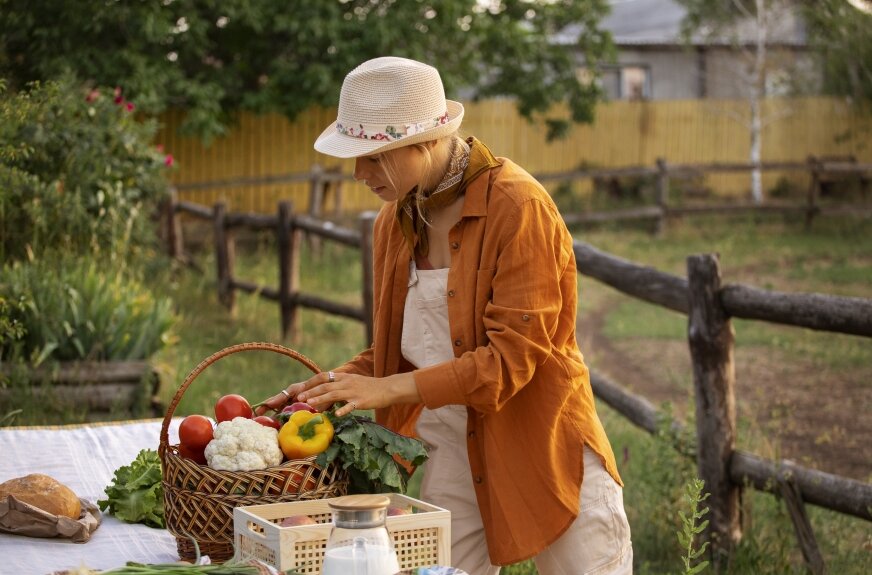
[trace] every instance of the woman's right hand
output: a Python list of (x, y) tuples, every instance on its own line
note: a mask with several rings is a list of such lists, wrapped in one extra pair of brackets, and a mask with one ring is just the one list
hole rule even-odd
[(299, 382), (291, 385), (274, 395), (259, 403), (254, 410), (255, 415), (262, 415), (268, 411), (272, 410), (279, 413), (296, 395), (304, 389), (305, 382)]

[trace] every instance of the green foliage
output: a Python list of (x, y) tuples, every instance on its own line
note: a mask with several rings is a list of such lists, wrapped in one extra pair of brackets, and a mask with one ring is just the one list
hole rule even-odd
[(160, 461), (158, 453), (151, 449), (142, 449), (129, 465), (120, 467), (115, 471), (112, 483), (105, 490), (106, 498), (97, 502), (98, 506), (123, 521), (131, 523), (143, 523), (152, 527), (165, 528), (164, 502)]
[(82, 91), (72, 79), (30, 85), (18, 93), (5, 93), (0, 87), (0, 228), (11, 232), (0, 235), (0, 258), (6, 261), (19, 260), (53, 251), (61, 251), (66, 254), (106, 254), (111, 258), (130, 252), (135, 252), (152, 243), (153, 229), (147, 217), (166, 192), (165, 164), (172, 161), (151, 144), (157, 127), (154, 123), (137, 121), (132, 112), (133, 104), (111, 91)]
[(859, 103), (864, 103), (867, 107), (872, 106), (872, 69), (868, 66), (872, 58), (872, 14), (862, 12), (844, 0), (817, 0), (803, 3), (808, 32), (811, 44), (823, 66), (825, 91), (831, 94), (849, 96)]
[(319, 455), (316, 461), (318, 465), (325, 466), (337, 459), (342, 463), (343, 468), (348, 470), (350, 480), (349, 493), (405, 492), (410, 476), (407, 470), (394, 459), (394, 455), (416, 467), (422, 465), (427, 459), (427, 454), (420, 440), (400, 435), (378, 424), (368, 417), (357, 415), (348, 415), (338, 418), (331, 410), (327, 414), (333, 424), (335, 433), (333, 441), (326, 451)]
[(703, 494), (704, 481), (694, 477), (685, 487), (685, 499), (689, 507), (689, 514), (683, 510), (679, 510), (682, 525), (682, 529), (676, 532), (679, 543), (685, 551), (682, 558), (683, 566), (682, 575), (695, 575), (702, 572), (710, 563), (706, 560), (700, 560), (709, 545), (709, 541), (704, 541), (701, 545), (697, 545), (697, 540), (705, 531), (709, 522), (701, 519), (710, 511), (706, 508), (700, 508), (700, 504), (709, 497), (709, 493)]
[[(312, 105), (335, 105), (344, 74), (366, 59), (389, 54), (427, 61), (441, 70), (448, 94), (470, 88), (476, 96), (514, 95), (524, 116), (545, 115), (552, 104), (568, 102), (570, 120), (590, 122), (599, 90), (594, 81), (598, 63), (610, 55), (610, 36), (596, 27), (609, 8), (605, 0), (502, 0), (483, 3), (477, 0), (453, 0), (434, 3), (387, 0), (295, 1), (251, 0), (201, 0), (197, 2), (114, 2), (66, 0), (44, 0), (35, 5), (28, 0), (0, 0), (0, 76), (7, 76), (13, 90), (30, 81), (50, 79), (67, 70), (88, 83), (122, 85), (144, 110), (152, 114), (173, 106), (188, 110), (184, 126), (206, 137), (222, 134), (235, 110), (276, 111), (292, 118)], [(546, 116), (553, 135), (565, 130), (567, 119), (554, 115)], [(553, 43), (553, 35), (570, 27), (578, 33), (566, 35), (565, 43)], [(579, 64), (591, 72), (591, 81), (581, 82), (576, 73)]]
[(26, 332), (25, 328), (19, 319), (12, 314), (22, 314), (25, 310), (25, 301), (23, 297), (19, 297), (17, 301), (10, 303), (7, 298), (0, 295), (0, 348), (23, 338)]
[(131, 360), (147, 358), (171, 341), (170, 331), (175, 318), (169, 299), (156, 296), (125, 272), (105, 273), (96, 262), (71, 259), (60, 262), (38, 260), (27, 265), (21, 264), (5, 267), (0, 272), (0, 299), (23, 302), (0, 315), (0, 322), (23, 326), (24, 332), (20, 337), (0, 344), (0, 358), (22, 360), (37, 365), (48, 359), (66, 361), (83, 359), (100, 360)]

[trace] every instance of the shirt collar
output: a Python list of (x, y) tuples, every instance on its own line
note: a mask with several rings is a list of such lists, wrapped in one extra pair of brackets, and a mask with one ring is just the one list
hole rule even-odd
[(477, 217), (486, 215), (487, 207), (487, 189), (489, 178), (488, 174), (491, 169), (502, 166), (502, 162), (494, 156), (487, 146), (475, 138), (471, 137), (466, 141), (470, 148), (470, 157), (467, 171), (470, 175), (466, 187), (464, 203), (461, 217)]

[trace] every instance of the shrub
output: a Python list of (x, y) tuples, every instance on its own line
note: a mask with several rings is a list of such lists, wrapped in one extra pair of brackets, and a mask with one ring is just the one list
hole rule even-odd
[(30, 85), (25, 91), (8, 94), (0, 80), (0, 227), (5, 231), (0, 238), (0, 260), (18, 260), (56, 250), (66, 253), (114, 255), (140, 249), (153, 242), (154, 232), (147, 217), (169, 188), (164, 173), (173, 159), (151, 145), (157, 126), (153, 121), (139, 121), (134, 114), (134, 104), (125, 101), (120, 91), (94, 90), (85, 93), (72, 79)]
[(0, 272), (0, 301), (22, 302), (20, 306), (5, 306), (3, 322), (23, 326), (24, 333), (7, 341), (0, 341), (0, 358), (7, 360), (23, 360), (37, 366), (47, 359), (62, 361), (81, 360), (135, 360), (147, 358), (170, 341), (174, 315), (170, 299), (156, 298), (127, 272), (104, 273), (96, 262), (71, 259), (61, 262), (39, 260), (31, 263), (8, 266)]

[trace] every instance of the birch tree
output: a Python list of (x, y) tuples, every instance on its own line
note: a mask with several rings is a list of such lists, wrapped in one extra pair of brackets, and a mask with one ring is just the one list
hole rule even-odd
[(796, 14), (796, 4), (790, 0), (676, 0), (687, 9), (687, 15), (682, 25), (684, 38), (689, 41), (695, 35), (713, 44), (729, 44), (745, 65), (745, 73), (737, 79), (743, 86), (748, 102), (747, 113), (729, 111), (730, 116), (745, 127), (749, 134), (749, 162), (754, 166), (751, 171), (751, 200), (756, 203), (763, 202), (762, 175), (759, 166), (762, 160), (763, 133), (765, 126), (790, 112), (784, 111), (771, 117), (763, 117), (762, 103), (769, 94), (772, 68), (779, 67), (781, 63), (774, 63), (769, 53), (770, 44), (777, 40), (775, 32), (790, 17)]

